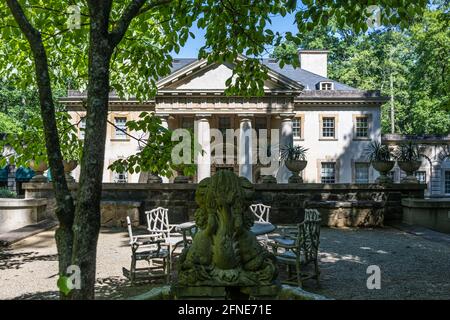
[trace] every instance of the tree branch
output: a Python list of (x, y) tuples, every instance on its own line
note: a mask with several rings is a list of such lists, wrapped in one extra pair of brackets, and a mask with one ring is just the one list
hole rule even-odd
[(109, 120), (106, 121), (116, 129), (122, 132), (127, 136), (135, 140), (139, 143), (142, 143), (146, 145), (148, 144), (143, 140), (146, 140), (142, 138), (138, 138), (132, 135), (125, 130), (117, 126), (112, 122)]
[(113, 47), (117, 46), (124, 36), (133, 18), (135, 18), (137, 15), (150, 10), (156, 7), (161, 5), (168, 4), (174, 0), (160, 0), (154, 1), (143, 7), (147, 0), (133, 0), (128, 6), (117, 23), (116, 27), (110, 32), (110, 45)]

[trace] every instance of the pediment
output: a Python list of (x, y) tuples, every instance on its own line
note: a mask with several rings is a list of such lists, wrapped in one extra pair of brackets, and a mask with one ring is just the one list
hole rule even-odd
[[(230, 63), (224, 63), (220, 64), (214, 63), (208, 64), (206, 60), (200, 60), (192, 63), (175, 72), (158, 82), (158, 90), (183, 91), (196, 91), (203, 90), (222, 91), (227, 88), (226, 81), (232, 76), (234, 65)], [(264, 91), (301, 91), (304, 87), (297, 82), (286, 77), (269, 69), (269, 78), (264, 82)]]

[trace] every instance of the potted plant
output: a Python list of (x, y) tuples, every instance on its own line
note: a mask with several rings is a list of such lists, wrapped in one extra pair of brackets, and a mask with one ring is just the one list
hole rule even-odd
[(35, 174), (31, 180), (33, 182), (47, 182), (47, 177), (44, 176), (44, 173), (48, 168), (47, 162), (44, 160), (37, 160), (33, 159), (28, 162), (29, 167), (35, 172)]
[(174, 179), (174, 183), (188, 183), (192, 176), (194, 176), (197, 170), (197, 165), (195, 164), (187, 164), (181, 163), (181, 164), (174, 165), (176, 164), (171, 164), (171, 168), (175, 171), (176, 171), (177, 175)]
[(392, 154), (387, 145), (383, 145), (378, 141), (374, 141), (369, 144), (365, 150), (366, 155), (371, 164), (374, 169), (380, 173), (380, 175), (375, 182), (382, 183), (392, 183), (392, 179), (386, 175), (392, 170), (396, 162), (392, 160)]
[(65, 175), (67, 182), (75, 182), (75, 180), (71, 174), (71, 173), (78, 165), (81, 160), (82, 155), (83, 143), (78, 137), (76, 133), (72, 132), (68, 132), (66, 133), (62, 133), (61, 141), (65, 141), (61, 146), (61, 151), (63, 159), (63, 163)]
[[(197, 165), (194, 160), (197, 152), (201, 152), (203, 155), (205, 152), (200, 144), (194, 141), (196, 140), (191, 138), (191, 142), (190, 147), (185, 150), (183, 149), (179, 155), (180, 157), (176, 163), (174, 163), (175, 158), (172, 157), (170, 166), (175, 172), (176, 170), (177, 175), (174, 179), (174, 183), (188, 183), (197, 172)], [(191, 137), (194, 137), (194, 132), (190, 129), (186, 129)], [(188, 151), (187, 158), (185, 158), (184, 151)], [(178, 162), (181, 160), (181, 163)]]
[(281, 159), (284, 163), (288, 169), (294, 173), (289, 179), (289, 183), (302, 183), (303, 179), (299, 176), (301, 171), (306, 167), (307, 163), (306, 159), (306, 155), (307, 149), (301, 146), (296, 146), (286, 145), (281, 150)]
[(419, 147), (411, 141), (399, 145), (401, 146), (395, 151), (395, 157), (400, 168), (402, 170), (408, 175), (404, 178), (402, 180), (403, 183), (419, 183), (417, 179), (414, 175), (414, 172), (420, 168), (422, 162)]

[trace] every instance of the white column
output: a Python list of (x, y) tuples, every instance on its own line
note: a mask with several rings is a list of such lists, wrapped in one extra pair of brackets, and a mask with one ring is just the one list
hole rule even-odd
[[(169, 115), (167, 114), (161, 114), (157, 116), (159, 116), (161, 120), (161, 124), (163, 128), (169, 129), (168, 121)], [(169, 178), (161, 176), (163, 184), (164, 183), (168, 183), (170, 182)]]
[(162, 124), (161, 123), (162, 127), (163, 127), (167, 129), (169, 128), (168, 123), (168, 117), (167, 115), (164, 115), (160, 116), (160, 117)]
[(245, 177), (251, 182), (253, 182), (252, 165), (253, 161), (252, 156), (252, 130), (251, 119), (245, 116), (240, 119), (239, 144), (239, 175)]
[(209, 121), (210, 115), (198, 115), (195, 128), (195, 136), (197, 140), (203, 151), (202, 155), (201, 149), (197, 155), (197, 161), (198, 165), (197, 170), (197, 181), (199, 182), (204, 179), (211, 176), (211, 148), (210, 144), (211, 140), (210, 129), (210, 125)]
[[(280, 153), (284, 147), (289, 146), (293, 146), (293, 137), (292, 120), (295, 114), (281, 114), (280, 137)], [(277, 183), (288, 183), (288, 179), (292, 174), (292, 172), (288, 170), (284, 164), (280, 166), (280, 167), (277, 173)]]

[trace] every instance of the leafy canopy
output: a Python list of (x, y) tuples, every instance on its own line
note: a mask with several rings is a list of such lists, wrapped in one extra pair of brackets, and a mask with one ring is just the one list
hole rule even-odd
[[(5, 166), (8, 162), (17, 166), (28, 166), (32, 159), (38, 163), (43, 162), (48, 163), (42, 120), (40, 116), (33, 116), (26, 121), (25, 125), (27, 129), (20, 132), (11, 133), (7, 134), (5, 138), (0, 141), (0, 149), (6, 150), (10, 150), (8, 157), (0, 157), (0, 167)], [(83, 143), (78, 136), (77, 124), (73, 124), (69, 114), (65, 112), (58, 112), (56, 115), (59, 138), (62, 141), (61, 148), (63, 159), (67, 161), (73, 160), (77, 161), (81, 161)]]
[[(357, 31), (367, 29), (367, 20), (373, 13), (369, 10), (373, 2), (356, 0), (346, 1), (325, 0), (320, 2), (309, 0), (298, 1), (288, 0), (257, 1), (245, 0), (167, 0), (147, 11), (145, 5), (155, 3), (148, 0), (137, 17), (133, 19), (125, 36), (115, 50), (111, 64), (111, 88), (124, 97), (132, 95), (144, 100), (156, 94), (156, 81), (170, 72), (173, 51), (178, 52), (188, 39), (195, 36), (190, 30), (193, 25), (205, 30), (205, 44), (199, 51), (199, 57), (217, 62), (228, 61), (235, 63), (233, 86), (228, 89), (229, 94), (249, 95), (262, 93), (267, 70), (258, 59), (265, 53), (267, 45), (278, 45), (286, 40), (299, 44), (299, 35), (325, 25), (334, 18), (338, 27), (353, 28)], [(89, 13), (85, 1), (37, 0), (20, 0), (21, 4), (29, 20), (41, 33), (47, 53), (53, 84), (69, 82), (71, 87), (84, 90), (87, 84)], [(33, 61), (29, 46), (16, 24), (5, 3), (0, 2), (0, 79), (10, 79), (25, 88), (33, 83)], [(383, 24), (406, 24), (426, 6), (426, 1), (381, 0), (376, 4), (381, 10)], [(273, 32), (270, 28), (272, 15), (295, 14), (299, 34)], [(122, 1), (113, 1), (110, 22), (111, 31), (117, 24), (127, 5)], [(80, 13), (80, 22), (78, 28), (69, 28), (68, 24), (74, 14), (68, 9), (68, 5), (78, 5)], [(247, 55), (247, 60), (237, 60), (240, 54)], [(291, 63), (288, 58), (282, 58), (280, 64)]]
[[(424, 11), (422, 17), (416, 17), (405, 31), (394, 27), (382, 27), (366, 32), (357, 33), (348, 28), (339, 28), (334, 18), (326, 26), (321, 26), (301, 35), (298, 43), (286, 42), (275, 48), (272, 56), (278, 59), (285, 56), (298, 61), (297, 48), (306, 48), (325, 49), (329, 50), (329, 77), (356, 88), (368, 90), (380, 90), (382, 95), (391, 96), (390, 77), (393, 76), (395, 117), (395, 132), (403, 134), (450, 134), (450, 72), (448, 72), (450, 64), (450, 21), (449, 2), (431, 6)], [(382, 106), (382, 133), (389, 133), (391, 129), (390, 102)]]

